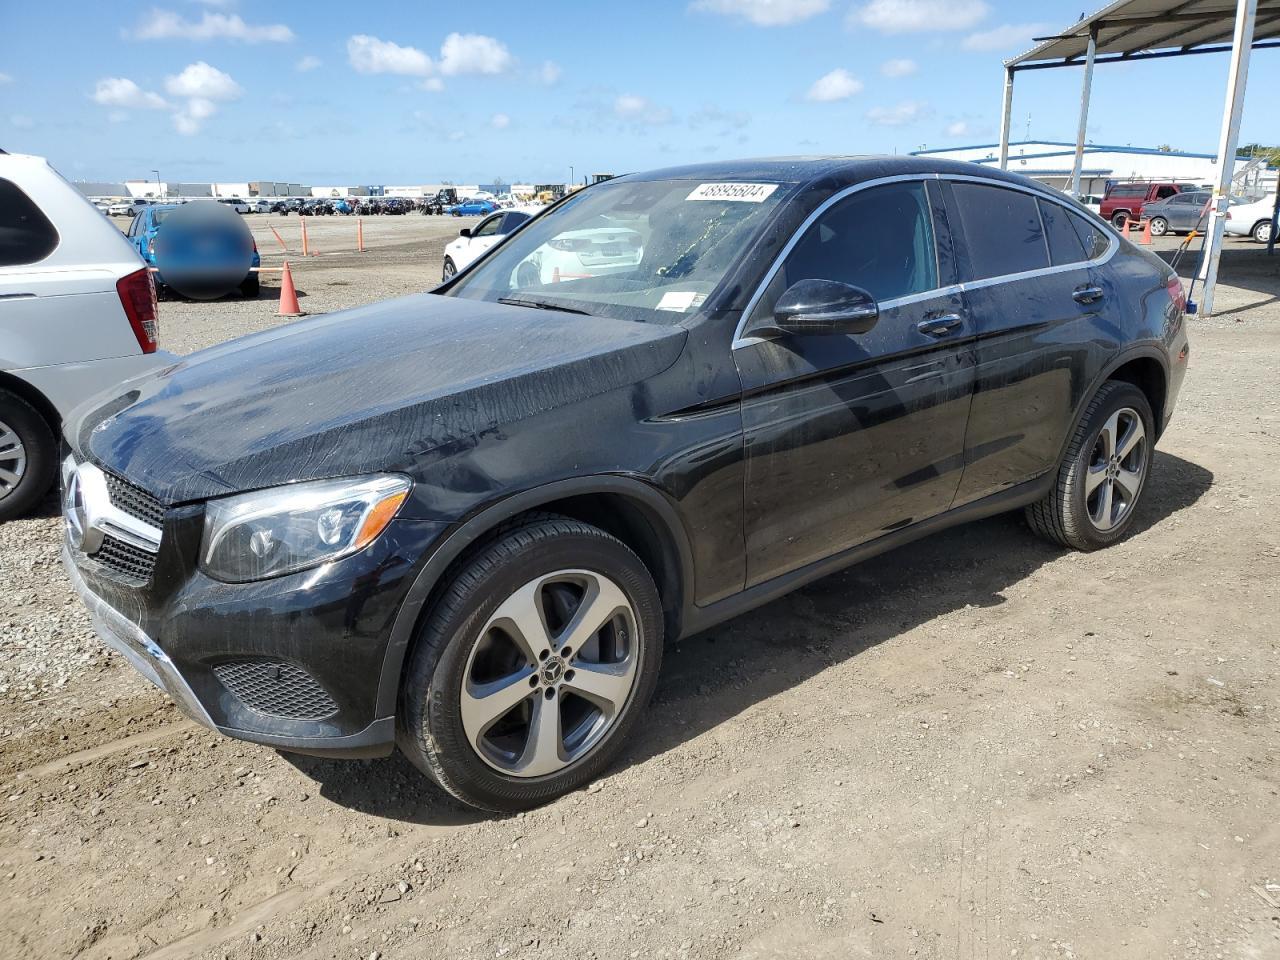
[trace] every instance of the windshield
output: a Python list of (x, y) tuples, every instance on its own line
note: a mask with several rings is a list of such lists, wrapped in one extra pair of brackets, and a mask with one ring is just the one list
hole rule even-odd
[(555, 209), (530, 221), (460, 279), (446, 294), (463, 298), (577, 312), (645, 322), (674, 323), (697, 310), (736, 263), (787, 190), (779, 183), (701, 183), (692, 180), (612, 181), (580, 191)]

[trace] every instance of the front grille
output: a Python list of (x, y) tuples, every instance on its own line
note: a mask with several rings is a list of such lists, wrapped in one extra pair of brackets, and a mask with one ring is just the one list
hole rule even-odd
[(124, 512), (157, 528), (162, 527), (165, 512), (162, 504), (156, 497), (142, 489), (109, 473), (105, 473), (111, 503)]
[(248, 707), (256, 712), (285, 719), (312, 721), (324, 720), (336, 714), (338, 709), (333, 699), (311, 675), (298, 666), (273, 660), (232, 660), (215, 665), (212, 670), (226, 688)]
[(91, 557), (112, 572), (129, 580), (144, 583), (150, 579), (155, 566), (156, 554), (136, 547), (112, 536), (106, 534), (99, 549)]

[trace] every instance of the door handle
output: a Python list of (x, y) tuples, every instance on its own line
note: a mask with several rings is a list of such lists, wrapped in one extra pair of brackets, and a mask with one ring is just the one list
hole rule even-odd
[(922, 333), (929, 336), (940, 337), (959, 327), (963, 322), (963, 318), (957, 314), (947, 314), (922, 320), (917, 325), (917, 329)]
[(1074, 290), (1072, 295), (1074, 300), (1080, 303), (1085, 304), (1092, 303), (1103, 298), (1104, 292), (1099, 286), (1084, 286)]

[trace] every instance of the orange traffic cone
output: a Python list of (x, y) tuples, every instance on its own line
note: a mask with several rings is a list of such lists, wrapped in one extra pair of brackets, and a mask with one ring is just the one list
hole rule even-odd
[[(1130, 220), (1127, 216), (1123, 221), (1121, 233), (1123, 238), (1127, 240), (1130, 239)], [(304, 254), (305, 252), (305, 229), (304, 227)]]
[(1151, 245), (1152, 241), (1151, 220), (1148, 218), (1143, 221), (1143, 232), (1139, 241), (1139, 245)]
[(358, 218), (357, 223), (357, 251), (363, 253), (364, 251), (363, 235), (362, 224), (362, 218)]
[(285, 317), (296, 317), (302, 315), (288, 262), (284, 260), (280, 294), (278, 315)]

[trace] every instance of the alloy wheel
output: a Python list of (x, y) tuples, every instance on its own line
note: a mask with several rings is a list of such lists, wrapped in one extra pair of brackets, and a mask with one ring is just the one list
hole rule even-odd
[(18, 487), (27, 470), (27, 455), (23, 442), (16, 432), (3, 421), (0, 421), (0, 500), (4, 499)]
[(1168, 230), (1168, 223), (1162, 218), (1157, 217), (1152, 219), (1151, 224), (1151, 232), (1153, 236), (1163, 236)]
[(1148, 446), (1143, 420), (1136, 410), (1125, 406), (1110, 416), (1096, 437), (1089, 459), (1085, 488), (1086, 509), (1091, 523), (1098, 531), (1108, 531), (1120, 524), (1130, 513), (1139, 496), (1146, 474)]
[(1261, 243), (1266, 243), (1270, 240), (1272, 231), (1272, 225), (1270, 221), (1265, 221), (1255, 226), (1253, 233), (1255, 241)]
[(487, 621), (470, 651), (463, 678), (460, 702), (462, 724), (470, 745), (486, 764), (506, 774), (527, 778), (554, 774), (589, 754), (603, 739), (622, 713), (635, 685), (642, 643), (636, 614), (624, 591), (610, 578), (588, 570), (565, 569), (533, 579), (507, 597)]
[(443, 280), (447, 281), (456, 275), (456, 268), (451, 259), (446, 259), (443, 266)]

